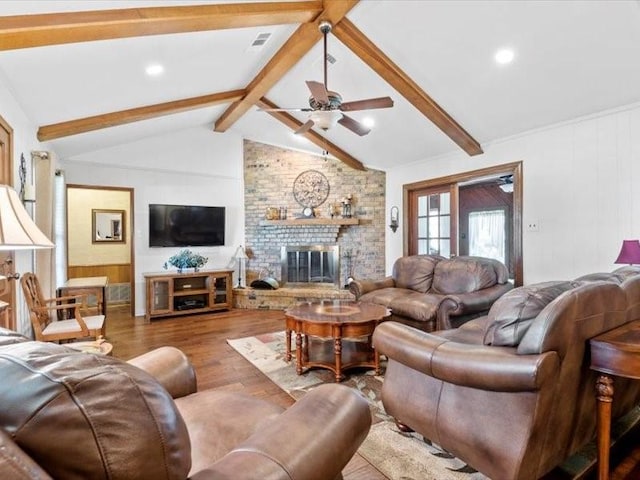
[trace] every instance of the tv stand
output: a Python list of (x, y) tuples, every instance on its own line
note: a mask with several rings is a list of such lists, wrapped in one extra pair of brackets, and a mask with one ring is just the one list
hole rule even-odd
[(144, 274), (146, 285), (146, 305), (145, 320), (148, 324), (154, 318), (203, 313), (229, 309), (232, 304), (232, 276), (233, 270), (201, 270), (203, 271), (182, 273), (172, 272), (161, 272)]

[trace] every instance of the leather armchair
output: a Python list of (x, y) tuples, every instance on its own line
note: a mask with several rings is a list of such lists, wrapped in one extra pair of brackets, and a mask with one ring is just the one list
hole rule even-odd
[(341, 479), (341, 470), (351, 458), (368, 432), (371, 420), (368, 404), (355, 390), (336, 384), (318, 386), (287, 410), (262, 400), (228, 391), (197, 391), (195, 371), (184, 354), (173, 347), (163, 347), (126, 362), (114, 358), (77, 352), (62, 345), (21, 340), (14, 335), (0, 343), (0, 403), (0, 477), (16, 479), (29, 478), (190, 479)]
[[(428, 333), (394, 322), (385, 322), (376, 329), (373, 339), (375, 348), (389, 359), (382, 391), (382, 400), (386, 411), (395, 418), (400, 426), (416, 431), (458, 457), (488, 477), (503, 480), (532, 480), (540, 478), (591, 440), (595, 434), (595, 373), (589, 369), (588, 339), (633, 319), (630, 312), (639, 310), (627, 301), (627, 296), (640, 288), (640, 275), (619, 284), (612, 282), (550, 282), (514, 289), (495, 302), (488, 315), (469, 321), (457, 329)], [(617, 419), (640, 403), (639, 382), (617, 379), (612, 416)]]

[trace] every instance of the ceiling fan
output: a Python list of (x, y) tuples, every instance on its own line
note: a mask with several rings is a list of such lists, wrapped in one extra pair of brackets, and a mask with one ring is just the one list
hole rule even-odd
[(383, 97), (366, 99), (348, 102), (343, 102), (340, 94), (327, 88), (327, 37), (332, 28), (331, 22), (323, 21), (318, 26), (323, 35), (324, 49), (324, 83), (313, 81), (305, 81), (311, 93), (309, 100), (309, 107), (304, 108), (260, 109), (262, 111), (296, 111), (311, 112), (309, 119), (294, 133), (299, 134), (306, 132), (316, 125), (326, 131), (338, 123), (357, 134), (363, 136), (369, 133), (371, 129), (342, 112), (349, 111), (358, 111), (393, 107), (394, 103), (390, 97)]

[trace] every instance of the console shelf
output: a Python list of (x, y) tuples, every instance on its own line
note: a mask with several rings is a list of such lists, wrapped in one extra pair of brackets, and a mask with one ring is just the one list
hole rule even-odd
[(171, 272), (161, 272), (144, 274), (146, 285), (146, 306), (145, 319), (148, 324), (154, 318), (209, 312), (230, 309), (232, 305), (232, 276), (233, 270), (203, 270), (203, 271), (183, 273)]

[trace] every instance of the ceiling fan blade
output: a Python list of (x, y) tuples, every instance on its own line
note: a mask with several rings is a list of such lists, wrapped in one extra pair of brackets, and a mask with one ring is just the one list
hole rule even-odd
[(318, 102), (324, 104), (329, 104), (329, 99), (327, 90), (323, 84), (319, 82), (313, 81), (305, 81), (314, 99)]
[(309, 120), (305, 123), (294, 132), (296, 134), (301, 134), (306, 132), (312, 128), (314, 124), (315, 123), (311, 120)]
[(380, 97), (378, 98), (374, 98), (368, 99), (349, 102), (345, 102), (340, 106), (340, 110), (345, 111), (350, 111), (365, 110), (374, 109), (389, 108), (394, 106), (393, 100), (389, 97)]
[(337, 121), (339, 123), (348, 129), (361, 136), (366, 135), (372, 130), (350, 117), (343, 115), (341, 119)]
[(257, 111), (269, 112), (290, 111), (311, 112), (314, 110), (310, 108), (258, 108)]

